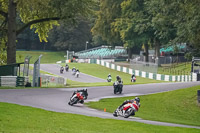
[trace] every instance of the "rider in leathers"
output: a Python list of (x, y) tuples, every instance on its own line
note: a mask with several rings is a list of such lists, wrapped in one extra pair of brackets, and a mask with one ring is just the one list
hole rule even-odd
[[(139, 97), (135, 97), (135, 99), (129, 100), (124, 101), (118, 108), (120, 111), (121, 107), (123, 107), (125, 104), (130, 103), (134, 103), (138, 105), (139, 108), (140, 106), (140, 98)], [(132, 114), (135, 115), (135, 113)], [(123, 113), (124, 113), (124, 112), (123, 111)]]

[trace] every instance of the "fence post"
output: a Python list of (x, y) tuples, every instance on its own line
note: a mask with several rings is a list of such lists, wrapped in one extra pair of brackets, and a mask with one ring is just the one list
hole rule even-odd
[(199, 104), (200, 102), (200, 90), (197, 90), (197, 100)]

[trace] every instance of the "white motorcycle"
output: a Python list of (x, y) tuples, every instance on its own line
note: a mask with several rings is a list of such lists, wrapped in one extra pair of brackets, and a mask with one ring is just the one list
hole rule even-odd
[(75, 77), (78, 78), (80, 73), (78, 70), (75, 74)]
[(112, 81), (112, 77), (110, 75), (107, 79), (107, 82), (111, 82)]

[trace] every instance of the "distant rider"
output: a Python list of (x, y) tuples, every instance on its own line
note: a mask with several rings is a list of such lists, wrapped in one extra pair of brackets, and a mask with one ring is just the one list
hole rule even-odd
[(118, 76), (117, 74), (116, 79), (119, 83), (123, 83), (123, 82), (120, 76)]
[(131, 78), (133, 79), (135, 76), (135, 74), (132, 74)]
[(76, 72), (76, 68), (74, 66), (72, 69), (73, 72)]
[(66, 64), (65, 69), (67, 72), (69, 68), (68, 64)]
[(111, 74), (108, 74), (108, 80), (111, 76)]
[(77, 67), (76, 72), (79, 72), (80, 73), (79, 69)]
[(60, 72), (63, 73), (64, 69), (63, 65), (62, 67), (61, 65)]

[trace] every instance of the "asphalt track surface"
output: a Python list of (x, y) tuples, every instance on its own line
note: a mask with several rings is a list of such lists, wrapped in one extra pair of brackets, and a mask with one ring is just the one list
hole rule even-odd
[[(0, 92), (0, 102), (12, 103), (27, 106), (29, 106), (51, 111), (78, 114), (95, 117), (114, 119), (130, 121), (134, 121), (148, 124), (168, 126), (194, 128), (200, 129), (200, 127), (195, 126), (191, 126), (179, 124), (175, 124), (163, 122), (152, 121), (148, 120), (144, 120), (140, 118), (134, 117), (125, 118), (121, 117), (113, 117), (112, 113), (105, 112), (96, 110), (95, 109), (91, 109), (81, 104), (77, 104), (73, 106), (71, 106), (67, 104), (74, 90), (81, 89), (83, 88), (50, 88), (48, 89), (1, 89)], [(98, 101), (98, 100), (103, 98), (122, 97), (127, 96), (146, 95), (148, 94), (164, 92), (174, 90), (182, 88), (186, 88), (197, 85), (200, 85), (200, 82), (185, 82), (183, 83), (162, 83), (150, 84), (134, 85), (130, 85), (124, 86), (123, 91), (123, 93), (118, 95), (113, 94), (113, 87), (111, 86), (95, 87), (88, 87), (88, 95), (89, 93), (88, 99), (84, 102), (94, 101)], [(142, 100), (141, 103), (142, 105)]]
[(77, 78), (73, 75), (72, 74), (71, 68), (67, 73), (65, 70), (63, 74), (60, 73), (60, 68), (61, 66), (57, 64), (40, 64), (40, 69), (44, 71), (49, 72), (53, 74), (58, 75), (65, 78), (75, 81), (80, 82), (90, 83), (99, 82), (106, 82), (106, 80), (104, 79), (99, 78), (89, 75), (82, 73), (80, 69), (80, 74), (78, 78)]

